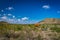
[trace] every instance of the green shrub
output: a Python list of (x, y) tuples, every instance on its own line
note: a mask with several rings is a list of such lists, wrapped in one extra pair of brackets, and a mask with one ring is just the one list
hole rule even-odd
[(60, 32), (60, 28), (56, 27), (51, 27), (50, 29), (53, 31)]

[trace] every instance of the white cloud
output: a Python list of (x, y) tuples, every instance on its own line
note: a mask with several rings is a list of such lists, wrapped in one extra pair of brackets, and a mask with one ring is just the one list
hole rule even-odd
[(51, 8), (50, 7), (49, 5), (43, 5), (42, 8), (47, 9)]
[(6, 18), (8, 17), (5, 16), (1, 17), (1, 19), (8, 19)]
[[(28, 19), (30, 18), (26, 17), (20, 18), (15, 18), (15, 16), (12, 17), (14, 18), (10, 18), (7, 16), (2, 16), (1, 18), (0, 16), (1, 20), (0, 18), (1, 21), (5, 21), (9, 23), (20, 24), (26, 24), (30, 22)], [(10, 13), (9, 15), (11, 15)]]
[(8, 21), (6, 22), (12, 23), (16, 23), (16, 20), (14, 19), (8, 19)]
[(1, 12), (4, 12), (4, 10), (1, 10)]
[(13, 22), (15, 20), (13, 19), (9, 19), (9, 22)]
[(16, 20), (20, 21), (22, 20), (18, 19)]
[(21, 22), (21, 21), (17, 19), (13, 19), (12, 17), (12, 19), (10, 18), (8, 22), (11, 23), (16, 23), (16, 24), (20, 22)]
[(13, 14), (8, 14), (8, 16), (11, 16)]
[(25, 21), (23, 20), (28, 20), (28, 17), (23, 17), (22, 20)]
[(15, 9), (13, 7), (9, 7), (5, 9), (10, 10)]
[(6, 14), (2, 14), (5, 16), (6, 16)]
[(12, 17), (15, 18), (15, 16)]

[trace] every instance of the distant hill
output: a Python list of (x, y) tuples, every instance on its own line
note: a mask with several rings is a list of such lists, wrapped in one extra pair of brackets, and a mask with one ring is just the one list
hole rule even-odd
[(4, 21), (0, 21), (0, 24), (9, 24), (9, 23)]
[(47, 18), (45, 19), (38, 23), (41, 24), (60, 24), (60, 18)]

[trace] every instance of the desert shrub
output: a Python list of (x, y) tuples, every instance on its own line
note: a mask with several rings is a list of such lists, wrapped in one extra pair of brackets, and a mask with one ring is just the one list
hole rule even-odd
[(43, 31), (47, 31), (47, 27), (48, 28), (46, 25), (42, 25), (41, 30)]
[(33, 25), (36, 27), (39, 27), (40, 25), (41, 24), (37, 23)]
[(15, 26), (15, 31), (23, 30), (22, 29), (22, 27), (18, 26), (16, 28)]
[(4, 34), (6, 38), (18, 38), (20, 36), (20, 32), (15, 32), (14, 30), (10, 30), (5, 33)]
[(37, 38), (38, 40), (42, 40), (41, 36), (39, 34)]
[(60, 28), (56, 27), (51, 27), (50, 29), (53, 31), (60, 32)]

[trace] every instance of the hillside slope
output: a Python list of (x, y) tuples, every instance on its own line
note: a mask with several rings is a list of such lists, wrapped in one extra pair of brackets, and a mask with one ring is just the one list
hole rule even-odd
[[(39, 25), (38, 24), (10, 24), (6, 22), (0, 22), (0, 40), (60, 40), (60, 24), (57, 23), (57, 24), (45, 24), (45, 23), (44, 24), (39, 24)], [(54, 22), (50, 20), (48, 21), (50, 23), (50, 22)], [(47, 21), (44, 21), (44, 22), (47, 22)], [(36, 25), (38, 25), (37, 27)], [(54, 21), (55, 22), (55, 21)]]
[(60, 24), (60, 19), (58, 18), (47, 18), (45, 19), (38, 23), (43, 24)]

